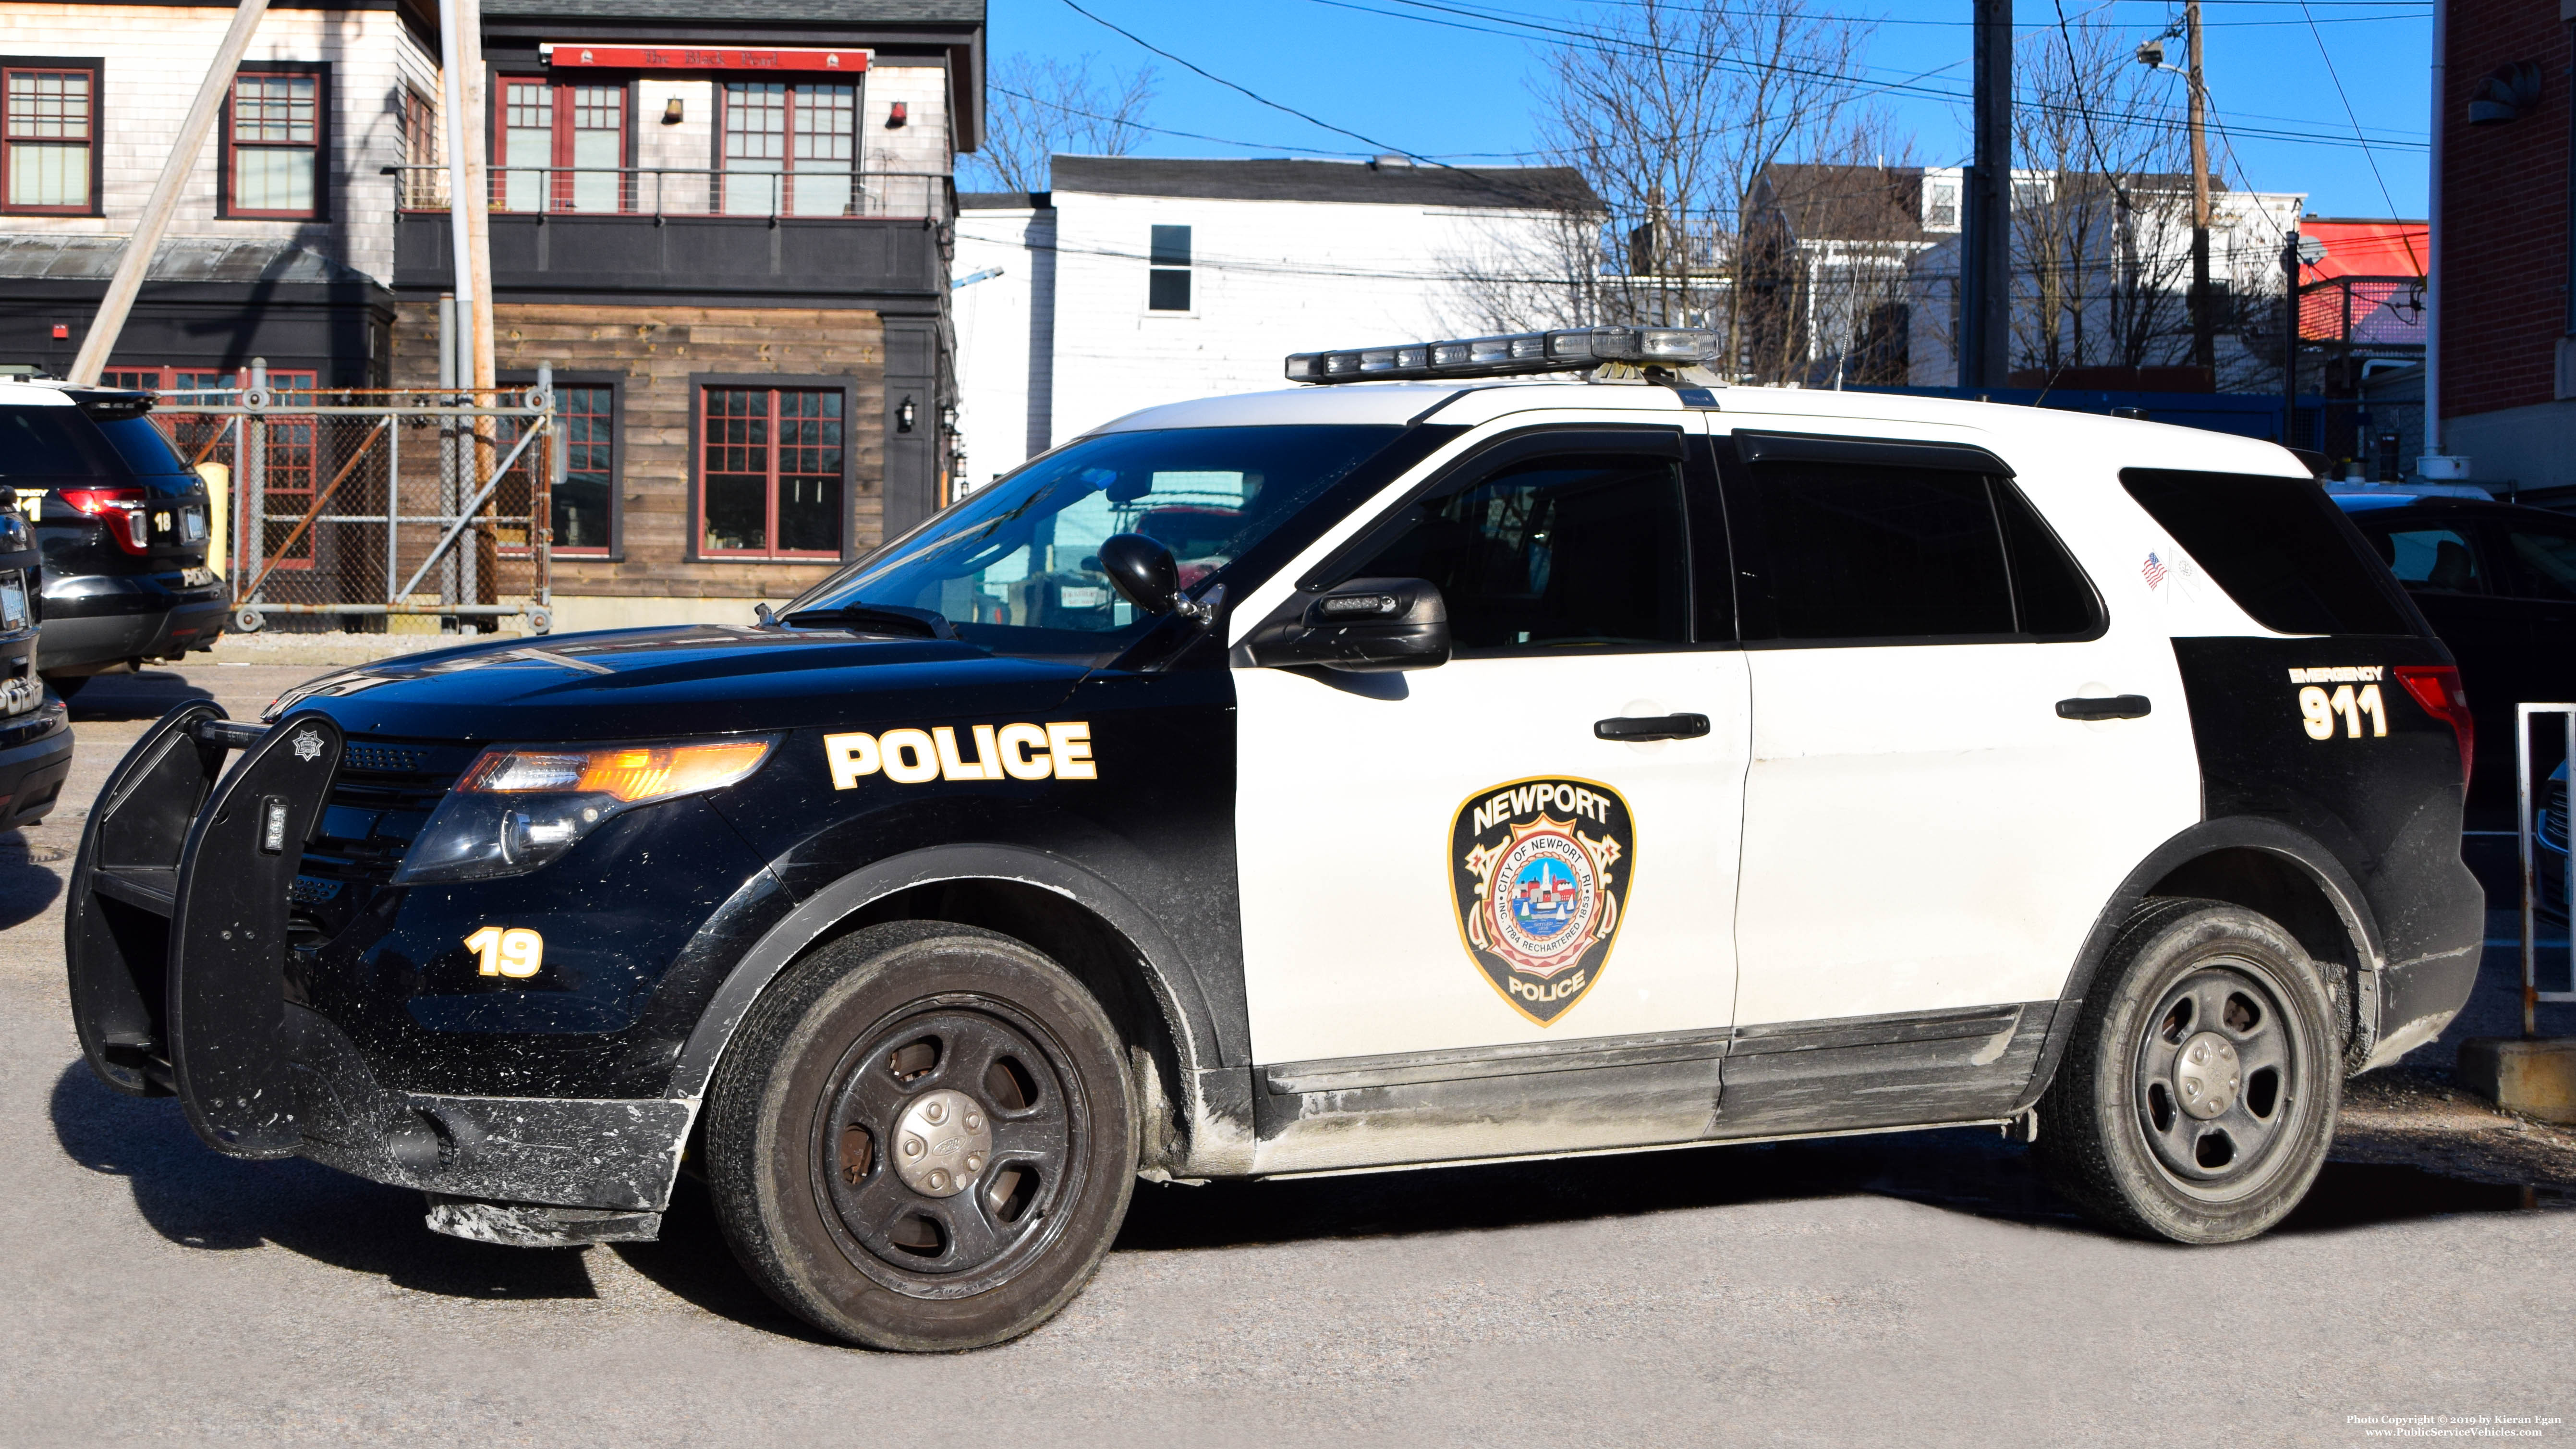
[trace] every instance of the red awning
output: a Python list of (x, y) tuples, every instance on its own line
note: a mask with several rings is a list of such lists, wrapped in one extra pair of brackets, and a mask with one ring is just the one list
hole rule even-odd
[(2324, 245), (2328, 254), (2322, 261), (2302, 268), (2303, 283), (2350, 276), (2385, 277), (2423, 277), (2428, 259), (2428, 231), (2426, 223), (2401, 221), (2310, 221), (2301, 223), (2301, 238), (2313, 238)]
[(550, 65), (559, 68), (605, 68), (642, 71), (809, 72), (860, 74), (869, 68), (870, 52), (862, 49), (764, 48), (722, 47), (691, 44), (643, 45), (615, 45), (555, 43), (539, 47)]

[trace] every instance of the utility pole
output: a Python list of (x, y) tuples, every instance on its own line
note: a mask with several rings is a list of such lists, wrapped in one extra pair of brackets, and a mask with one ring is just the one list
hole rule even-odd
[(2193, 193), (2192, 274), (2189, 302), (2193, 338), (2191, 361), (2215, 383), (2215, 330), (2210, 283), (2210, 245), (2211, 208), (2206, 127), (2206, 102), (2203, 74), (2203, 41), (2199, 0), (2186, 0), (2184, 14), (2187, 47), (2188, 127)]
[(85, 385), (96, 385), (110, 357), (168, 224), (230, 88), (239, 63), (267, 7), (268, 0), (239, 0), (235, 15), (212, 60), (198, 92), (165, 159), (163, 167), (72, 365), (69, 381)]
[(1974, 15), (1973, 119), (1974, 145), (1961, 254), (1960, 386), (1972, 389), (2002, 388), (2007, 382), (2010, 349), (2012, 49), (2012, 0), (1976, 0)]

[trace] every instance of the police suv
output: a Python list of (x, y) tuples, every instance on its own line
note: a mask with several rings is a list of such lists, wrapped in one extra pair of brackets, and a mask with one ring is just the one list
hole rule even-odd
[(752, 626), (635, 630), (473, 646), (339, 671), (289, 692), (256, 724), (191, 701), (154, 725), (105, 785), (76, 862), (67, 925), (73, 1003), (90, 1066), (123, 1092), (173, 1095), (211, 1148), (244, 1158), (298, 1155), (427, 1193), (433, 1229), (521, 1245), (651, 1238), (682, 1171), (702, 1175), (735, 1253), (772, 1295), (828, 1334), (883, 1348), (967, 1348), (1028, 1331), (1081, 1289), (1118, 1229), (1134, 1180), (1268, 1177), (1982, 1122), (2032, 1140), (2066, 1192), (2115, 1229), (2200, 1244), (2245, 1239), (2282, 1219), (2319, 1172), (2346, 1078), (2432, 1039), (2465, 1000), (2478, 962), (2483, 901), (2458, 849), (2470, 723), (2451, 656), (2292, 454), (2267, 443), (2137, 422), (1859, 393), (1723, 388), (1707, 333), (1599, 328), (1292, 357), (1293, 390), (1142, 410), (1039, 457)]

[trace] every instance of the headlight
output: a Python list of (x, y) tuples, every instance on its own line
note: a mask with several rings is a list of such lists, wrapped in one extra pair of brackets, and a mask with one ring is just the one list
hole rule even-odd
[(735, 784), (759, 768), (776, 742), (773, 735), (697, 744), (588, 746), (497, 746), (486, 750), (459, 779), (411, 845), (391, 883), (401, 885), (495, 878), (528, 873), (554, 861), (602, 822), (641, 805)]

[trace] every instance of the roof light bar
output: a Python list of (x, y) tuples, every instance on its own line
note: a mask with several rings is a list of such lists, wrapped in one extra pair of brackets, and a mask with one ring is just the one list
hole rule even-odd
[(1325, 384), (1364, 381), (1509, 376), (1585, 370), (1607, 363), (1675, 367), (1713, 367), (1723, 351), (1722, 334), (1710, 329), (1615, 326), (1597, 326), (1400, 345), (1292, 354), (1286, 359), (1285, 376), (1295, 382)]

